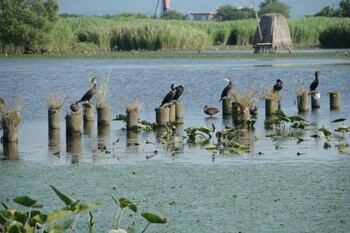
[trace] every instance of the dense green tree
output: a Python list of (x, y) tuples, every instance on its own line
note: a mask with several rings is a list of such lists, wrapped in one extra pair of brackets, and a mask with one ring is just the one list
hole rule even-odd
[(339, 6), (340, 16), (345, 17), (350, 17), (350, 0), (342, 0), (341, 2), (340, 0)]
[(172, 20), (172, 19), (177, 20), (185, 20), (186, 18), (186, 16), (174, 10), (167, 10), (161, 17), (161, 19)]
[(284, 3), (282, 3), (278, 0), (265, 0), (258, 6), (260, 7), (259, 16), (261, 16), (270, 13), (279, 13), (283, 15), (284, 17), (288, 18), (289, 16), (290, 8), (291, 7)]
[(2, 47), (11, 46), (22, 52), (36, 52), (45, 47), (49, 41), (49, 33), (52, 28), (53, 23), (57, 22), (59, 18), (58, 11), (58, 5), (56, 0), (0, 0), (0, 40)]
[(239, 9), (230, 5), (226, 5), (218, 8), (216, 12), (215, 19), (217, 19), (219, 21), (226, 21), (243, 19), (254, 18), (255, 16), (254, 10), (250, 8), (246, 7)]
[(334, 9), (334, 8), (329, 6), (325, 7), (319, 12), (314, 15), (315, 16), (335, 17), (350, 17), (350, 0), (343, 0), (339, 2), (339, 5), (338, 9)]

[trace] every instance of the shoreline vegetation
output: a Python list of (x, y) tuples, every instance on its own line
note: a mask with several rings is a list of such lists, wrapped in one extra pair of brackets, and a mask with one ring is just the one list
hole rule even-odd
[[(205, 22), (172, 20), (129, 18), (86, 16), (78, 17), (61, 17), (51, 30), (49, 42), (36, 51), (31, 51), (32, 54), (46, 54), (45, 56), (70, 56), (79, 55), (85, 57), (93, 56), (98, 57), (124, 58), (141, 57), (147, 54), (153, 58), (190, 57), (231, 57), (237, 50), (252, 50), (251, 42), (258, 24), (255, 19), (240, 20), (220, 22)], [(290, 30), (294, 49), (333, 48), (350, 48), (350, 18), (318, 17), (307, 17), (305, 18), (288, 18), (287, 22)], [(21, 52), (8, 45), (1, 44), (1, 58), (11, 54), (20, 54)], [(285, 56), (280, 50), (273, 56)], [(226, 54), (220, 51), (232, 51)], [(206, 51), (219, 51), (210, 53)], [(294, 52), (294, 56), (300, 56)]]

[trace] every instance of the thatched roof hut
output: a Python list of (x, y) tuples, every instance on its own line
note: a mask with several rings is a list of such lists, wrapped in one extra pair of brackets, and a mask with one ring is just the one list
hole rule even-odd
[(255, 49), (255, 52), (260, 52), (260, 50), (264, 51), (264, 49), (268, 49), (271, 53), (279, 49), (288, 49), (291, 53), (292, 44), (292, 40), (290, 35), (290, 31), (287, 23), (283, 15), (275, 13), (271, 14), (267, 14), (262, 17), (257, 28), (255, 35), (253, 39), (252, 44)]

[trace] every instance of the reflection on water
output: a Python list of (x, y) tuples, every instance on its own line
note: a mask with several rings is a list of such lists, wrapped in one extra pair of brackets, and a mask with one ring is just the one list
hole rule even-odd
[(133, 147), (138, 148), (139, 140), (138, 142), (139, 133), (137, 131), (131, 130), (127, 130), (126, 133), (126, 146), (129, 147)]
[(49, 151), (54, 153), (59, 150), (60, 150), (60, 129), (49, 129), (49, 139), (48, 141)]
[(94, 131), (94, 121), (84, 121), (83, 126), (83, 135), (86, 135), (90, 137), (93, 137)]
[(6, 160), (19, 160), (18, 143), (19, 142), (3, 142), (3, 151), (5, 159)]
[(81, 155), (82, 155), (83, 148), (82, 147), (82, 137), (71, 137), (67, 136), (66, 141), (66, 147), (67, 155), (70, 156), (71, 156), (71, 162), (72, 164), (79, 163)]

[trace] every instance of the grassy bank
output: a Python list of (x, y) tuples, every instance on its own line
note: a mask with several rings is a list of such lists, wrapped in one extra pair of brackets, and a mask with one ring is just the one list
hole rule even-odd
[[(225, 49), (225, 46), (242, 47), (250, 48), (250, 43), (255, 32), (257, 25), (256, 20), (246, 20), (223, 22), (203, 22), (150, 19), (133, 19), (127, 20), (118, 18), (82, 17), (61, 18), (51, 34), (51, 43), (47, 51), (53, 53), (74, 53), (78, 52), (92, 53), (116, 51), (145, 50), (200, 50)], [(348, 38), (350, 21), (350, 18), (338, 18), (310, 17), (301, 19), (292, 18), (287, 20), (290, 28), (294, 48), (327, 47), (337, 47), (337, 44), (334, 40), (342, 41), (341, 45), (344, 47), (350, 47)], [(338, 32), (338, 37), (329, 36), (327, 32), (334, 34), (334, 30)], [(323, 39), (321, 44), (319, 35), (323, 35)]]

